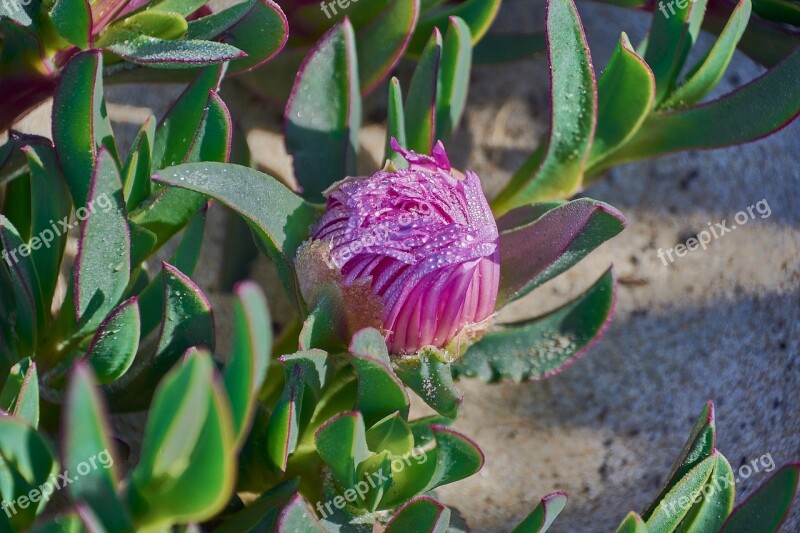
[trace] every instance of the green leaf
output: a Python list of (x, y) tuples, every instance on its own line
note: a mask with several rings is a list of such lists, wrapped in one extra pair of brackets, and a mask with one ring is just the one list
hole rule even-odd
[(98, 327), (87, 351), (86, 358), (101, 384), (110, 383), (125, 374), (133, 363), (139, 346), (140, 326), (140, 316), (137, 298), (133, 297), (121, 304), (108, 315)]
[(122, 177), (124, 185), (123, 192), (126, 202), (126, 208), (130, 213), (150, 195), (151, 189), (150, 179), (155, 133), (155, 118), (151, 115), (143, 124), (133, 142), (132, 146), (122, 170)]
[[(28, 166), (31, 172), (31, 233), (34, 237), (30, 241), (32, 260), (37, 273), (41, 303), (46, 310), (50, 309), (58, 279), (59, 270), (67, 239), (67, 232), (58, 224), (70, 215), (72, 207), (71, 200), (52, 147), (31, 144), (21, 148), (28, 158)], [(49, 313), (45, 313), (45, 318), (49, 318)]]
[(17, 230), (5, 216), (0, 213), (0, 243), (2, 243), (4, 264), (2, 268), (7, 269), (11, 286), (16, 304), (16, 311), (13, 324), (17, 337), (18, 351), (24, 355), (32, 355), (37, 342), (37, 323), (43, 320), (43, 311), (40, 301), (36, 273), (27, 248), (24, 244)]
[[(488, 30), (495, 18), (500, 8), (501, 0), (468, 0), (450, 9), (437, 11), (429, 16), (424, 14), (417, 27), (409, 48), (409, 55), (419, 55), (422, 51), (429, 36), (435, 27), (444, 32), (447, 27), (450, 17), (458, 17), (464, 20), (469, 28), (473, 44), (477, 44)], [(428, 10), (423, 6), (423, 12)]]
[(214, 529), (214, 533), (240, 533), (244, 531), (272, 531), (276, 525), (281, 508), (289, 502), (296, 492), (299, 478), (294, 478), (278, 485), (263, 494), (257, 499), (232, 516), (220, 526)]
[(32, 490), (44, 489), (39, 491), (40, 496), (45, 491), (51, 494), (56, 490), (49, 478), (59, 475), (59, 468), (47, 443), (37, 431), (21, 421), (8, 417), (0, 417), (0, 471), (0, 494), (5, 502), (16, 502), (21, 495), (27, 497), (32, 504), (24, 508), (17, 506), (15, 512), (7, 521), (7, 512), (0, 513), (0, 524), (11, 522), (11, 531), (26, 531), (47, 503), (47, 499), (39, 497), (37, 502), (30, 498)]
[(140, 461), (132, 473), (128, 499), (137, 529), (164, 527), (174, 523), (202, 522), (217, 514), (232, 495), (237, 466), (235, 456), (235, 437), (231, 423), (231, 415), (226, 395), (208, 352), (192, 349), (187, 354), (185, 361), (163, 380), (155, 396), (147, 422)]
[(455, 387), (452, 377), (452, 365), (443, 352), (431, 347), (422, 349), (418, 354), (400, 358), (395, 361), (394, 369), (404, 384), (410, 388), (428, 405), (440, 414), (449, 418), (455, 418), (460, 408), (463, 398), (461, 394)]
[(85, 364), (79, 364), (74, 368), (68, 389), (65, 407), (65, 416), (67, 421), (62, 448), (63, 464), (66, 471), (81, 474), (72, 476), (74, 481), (68, 485), (71, 498), (76, 502), (84, 502), (88, 504), (108, 531), (127, 531), (131, 529), (130, 520), (117, 495), (118, 474), (114, 466), (114, 452), (111, 440), (111, 430), (108, 424), (108, 416), (91, 371)]
[(366, 424), (370, 426), (378, 421), (395, 412), (399, 412), (404, 417), (408, 416), (410, 401), (402, 383), (391, 369), (387, 348), (382, 335), (376, 329), (363, 329), (354, 336), (349, 350), (352, 355), (351, 361), (358, 377), (358, 394), (355, 408), (363, 415)]
[(640, 56), (636, 54), (624, 31), (608, 65), (602, 74), (598, 83), (598, 113), (595, 137), (590, 151), (588, 164), (590, 168), (606, 154), (613, 151), (634, 136), (652, 110), (655, 99), (655, 82), (652, 71)]
[[(652, 69), (656, 84), (656, 103), (660, 104), (673, 89), (684, 64), (686, 57), (697, 40), (706, 7), (707, 0), (696, 0), (689, 2), (684, 2), (682, 6), (678, 3), (660, 7), (661, 13), (653, 13), (652, 24), (648, 34), (646, 48), (643, 55), (646, 62)], [(667, 6), (670, 12), (667, 16)]]
[(722, 533), (742, 533), (754, 531), (771, 532), (777, 532), (789, 513), (793, 499), (797, 491), (800, 468), (800, 464), (791, 464), (783, 467), (743, 503), (735, 509), (721, 529)]
[(177, 13), (184, 16), (189, 16), (206, 4), (205, 0), (159, 0), (146, 4), (144, 8), (148, 10), (143, 12), (170, 12)]
[(675, 530), (675, 533), (688, 533), (709, 531), (718, 532), (733, 508), (735, 477), (728, 460), (721, 454), (717, 454), (717, 459), (707, 484), (703, 488), (703, 497), (701, 501), (692, 506), (687, 515)]
[(478, 472), (482, 467), (485, 461), (485, 457), (476, 443), (463, 435), (447, 427), (436, 425), (431, 425), (430, 429), (436, 441), (436, 471), (425, 491), (464, 479)]
[(185, 35), (188, 26), (186, 19), (177, 12), (160, 10), (151, 8), (131, 15), (112, 23), (105, 29), (95, 44), (97, 48), (105, 48), (115, 42), (134, 36), (146, 36), (169, 40), (179, 39)]
[(356, 46), (360, 51), (358, 61), (361, 92), (364, 96), (373, 91), (396, 65), (405, 51), (408, 45), (419, 17), (419, 0), (390, 0), (387, 5), (378, 15), (365, 26), (359, 29), (356, 34)]
[(436, 103), (436, 130), (435, 139), (444, 140), (448, 139), (452, 131), (457, 127), (466, 106), (473, 51), (469, 27), (463, 20), (457, 17), (451, 17), (444, 37), (439, 74), (439, 82), (440, 88)]
[(294, 364), (290, 361), (285, 368), (285, 386), (282, 394), (271, 413), (267, 433), (267, 446), (265, 452), (275, 466), (282, 471), (286, 471), (289, 455), (296, 449), (299, 437), (300, 427), (300, 413), (303, 403), (305, 388), (305, 379), (303, 368), (298, 364)]
[(394, 77), (390, 80), (389, 89), (387, 118), (387, 131), (384, 156), (384, 160), (389, 160), (397, 168), (405, 168), (408, 164), (404, 157), (393, 150), (390, 143), (392, 138), (396, 139), (401, 147), (407, 147), (407, 142), (405, 124), (405, 114), (402, 99), (402, 90), (398, 79)]
[(488, 32), (474, 49), (474, 63), (478, 65), (493, 65), (518, 61), (545, 51), (546, 47), (546, 37), (544, 32), (538, 32), (529, 34), (517, 33), (498, 33)]
[(554, 492), (543, 497), (535, 509), (517, 526), (512, 531), (512, 533), (545, 533), (551, 526), (557, 517), (565, 507), (568, 499), (567, 494), (562, 492)]
[(691, 69), (691, 76), (663, 102), (662, 107), (666, 109), (687, 107), (699, 101), (714, 88), (721, 79), (736, 50), (737, 45), (745, 31), (750, 16), (752, 5), (750, 0), (740, 0), (734, 9), (728, 22), (711, 49), (702, 61)]
[(39, 422), (39, 385), (38, 376), (35, 363), (30, 358), (26, 358), (13, 366), (5, 383), (0, 393), (0, 408), (13, 417), (37, 429)]
[(306, 57), (296, 78), (285, 112), (285, 139), (287, 151), (293, 156), (293, 166), (296, 178), (302, 187), (304, 196), (311, 201), (319, 202), (323, 200), (322, 192), (335, 182), (355, 174), (358, 150), (358, 134), (361, 124), (361, 101), (358, 77), (358, 66), (354, 31), (349, 21), (345, 19), (324, 35)]
[(214, 349), (214, 324), (210, 303), (200, 289), (184, 274), (169, 264), (162, 263), (164, 305), (162, 324), (155, 351), (145, 358), (138, 359), (128, 373), (132, 377), (114, 382), (109, 389), (115, 409), (130, 411), (142, 409), (148, 405), (154, 388), (163, 375), (168, 372), (188, 349), (195, 346), (203, 346)]
[(316, 433), (315, 441), (318, 454), (329, 467), (334, 477), (342, 487), (347, 488), (354, 487), (359, 480), (358, 471), (358, 466), (371, 455), (367, 446), (364, 421), (360, 413), (356, 412), (344, 412), (334, 417), (324, 424)]
[(59, 34), (70, 43), (84, 50), (88, 49), (92, 47), (92, 18), (91, 7), (88, 1), (84, 0), (55, 0), (49, 14), (54, 27)]
[(367, 430), (366, 435), (366, 439), (369, 449), (376, 453), (380, 453), (384, 451), (388, 451), (394, 456), (402, 456), (405, 454), (409, 454), (414, 446), (414, 437), (411, 429), (405, 419), (405, 416), (395, 412), (380, 420)]
[(270, 60), (282, 50), (287, 40), (289, 31), (287, 19), (280, 7), (273, 0), (252, 0), (248, 3), (251, 7), (243, 17), (230, 27), (225, 29), (223, 34), (225, 42), (243, 51), (248, 56), (236, 59), (230, 63), (230, 73), (248, 72), (260, 66)]
[(640, 516), (634, 512), (632, 510), (626, 517), (617, 530), (616, 533), (648, 533), (648, 528)]
[(443, 43), (441, 32), (435, 28), (422, 54), (410, 83), (409, 91), (405, 104), (405, 126), (407, 141), (406, 148), (424, 154), (429, 154), (435, 142), (436, 126), (436, 107), (439, 91), (440, 67)]
[(230, 61), (245, 57), (245, 53), (237, 48), (226, 44), (209, 41), (182, 39), (183, 40), (167, 40), (156, 38), (130, 31), (117, 30), (114, 35), (115, 40), (103, 43), (103, 49), (136, 64), (149, 66), (155, 68), (191, 68)]
[(308, 350), (315, 348), (321, 349), (331, 352), (342, 351), (346, 348), (343, 342), (346, 326), (343, 316), (344, 314), (334, 297), (323, 295), (318, 300), (316, 305), (304, 322), (298, 339), (300, 350)]
[(577, 10), (572, 0), (564, 1), (552, 1), (548, 3), (546, 22), (549, 62), (551, 69), (551, 127), (548, 137), (512, 177), (510, 183), (498, 196), (492, 204), (496, 214), (501, 215), (516, 207), (535, 202), (569, 197), (580, 188), (587, 156), (592, 143), (595, 127), (597, 107), (596, 87), (590, 54)]
[(185, 38), (191, 39), (210, 40), (222, 34), (238, 22), (251, 11), (255, 0), (239, 3), (227, 8), (203, 17), (188, 22), (188, 30)]
[(466, 354), (454, 364), (455, 375), (472, 377), (478, 376), (485, 381), (494, 381), (502, 379), (512, 379), (518, 382), (530, 379), (544, 379), (557, 373), (576, 361), (600, 338), (613, 317), (615, 290), (613, 275), (610, 268), (593, 286), (577, 298), (546, 315), (501, 327), (488, 333), (468, 350)]
[(173, 186), (184, 187), (213, 197), (244, 216), (255, 231), (262, 244), (270, 252), (277, 265), (279, 273), (290, 295), (299, 298), (292, 262), (299, 246), (308, 236), (309, 227), (316, 221), (318, 215), (316, 210), (272, 177), (247, 167), (212, 163), (199, 164), (189, 164), (168, 168), (155, 174), (153, 180)]
[(233, 429), (237, 437), (237, 447), (241, 447), (252, 423), (255, 403), (266, 376), (270, 360), (272, 341), (272, 324), (264, 294), (254, 282), (243, 282), (234, 288), (235, 299), (234, 304), (233, 343), (230, 356), (223, 375), (224, 382), (231, 405)]
[[(77, 218), (82, 221), (75, 267), (74, 287), (76, 316), (83, 331), (93, 330), (118, 303), (128, 284), (130, 275), (130, 239), (120, 177), (113, 157), (104, 147), (98, 153), (97, 163), (91, 178), (86, 207), (77, 209)], [(82, 209), (87, 216), (81, 216)]]
[(715, 451), (689, 471), (670, 489), (650, 517), (646, 519), (646, 524), (650, 533), (668, 533), (674, 531), (689, 510), (692, 503), (697, 503), (703, 496), (702, 490), (707, 483), (717, 460), (718, 452)]
[(386, 527), (385, 533), (403, 533), (412, 531), (418, 533), (446, 533), (450, 520), (450, 511), (447, 507), (430, 497), (426, 496), (420, 496), (409, 501), (396, 512)]
[[(525, 295), (545, 282), (564, 272), (580, 261), (593, 250), (622, 231), (625, 225), (624, 215), (607, 204), (590, 199), (582, 198), (551, 209), (532, 222), (520, 224), (510, 229), (503, 230), (500, 235), (500, 259), (501, 263), (500, 284), (497, 308)], [(508, 227), (508, 223), (502, 219), (497, 223), (502, 227)], [(518, 213), (511, 213), (509, 217), (518, 217)], [(532, 248), (536, 254), (529, 253)]]
[(276, 533), (293, 533), (297, 532), (310, 533), (326, 533), (327, 531), (316, 518), (311, 507), (305, 499), (297, 492), (282, 510), (277, 522)]
[(103, 94), (102, 70), (103, 66), (102, 53), (96, 50), (77, 53), (68, 61), (60, 77), (60, 81), (54, 96), (52, 134), (58, 158), (73, 199), (76, 208), (86, 206), (90, 183), (100, 147), (105, 147), (113, 159), (118, 159), (110, 123), (107, 114)]
[(656, 511), (657, 505), (664, 500), (671, 489), (693, 468), (712, 455), (715, 449), (715, 412), (713, 402), (708, 402), (701, 413), (688, 439), (671, 469), (664, 486), (656, 497), (642, 514), (643, 518), (648, 521)]

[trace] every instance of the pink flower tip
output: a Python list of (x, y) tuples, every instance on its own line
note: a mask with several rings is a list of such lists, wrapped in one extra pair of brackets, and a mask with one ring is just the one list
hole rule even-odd
[(427, 345), (459, 351), (461, 347), (479, 337), (489, 326), (493, 317), (499, 282), (499, 240), (497, 227), (477, 175), (469, 171), (464, 174), (452, 169), (443, 145), (439, 141), (428, 156), (402, 149), (395, 138), (390, 145), (408, 161), (410, 167), (399, 170), (382, 170), (369, 177), (347, 178), (328, 189), (326, 212), (307, 243), (298, 252), (296, 263), (302, 293), (309, 305), (332, 289), (338, 293), (350, 333), (366, 327), (378, 327), (385, 336), (390, 352), (394, 354), (415, 353)]

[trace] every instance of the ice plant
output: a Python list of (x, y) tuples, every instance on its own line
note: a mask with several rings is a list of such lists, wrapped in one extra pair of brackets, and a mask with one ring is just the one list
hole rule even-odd
[(327, 192), (326, 212), (312, 235), (312, 240), (299, 251), (297, 262), (301, 289), (307, 303), (313, 307), (331, 281), (341, 293), (351, 332), (370, 326), (382, 329), (392, 354), (415, 353), (425, 346), (443, 348), (454, 342), (461, 344), (486, 329), (494, 312), (498, 289), (500, 265), (498, 230), (477, 175), (469, 170), (464, 174), (452, 169), (443, 145), (438, 141), (430, 157), (403, 150), (393, 138), (392, 145), (410, 164), (404, 169), (387, 168), (367, 177), (349, 178), (332, 186)]

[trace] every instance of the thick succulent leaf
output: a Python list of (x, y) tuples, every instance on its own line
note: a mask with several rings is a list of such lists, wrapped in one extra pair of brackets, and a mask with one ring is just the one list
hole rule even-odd
[(315, 399), (320, 399), (322, 393), (331, 376), (334, 366), (330, 365), (330, 359), (328, 355), (325, 351), (318, 349), (311, 349), (309, 350), (302, 350), (292, 354), (284, 355), (279, 358), (280, 362), (287, 368), (293, 368), (294, 365), (299, 365), (305, 381), (307, 392), (311, 392)]
[(327, 531), (316, 518), (312, 509), (308, 502), (297, 492), (281, 511), (277, 522), (276, 533), (293, 533), (297, 532), (310, 533), (326, 533)]
[(711, 49), (702, 61), (693, 68), (687, 80), (664, 101), (662, 107), (669, 109), (689, 106), (697, 102), (710, 92), (721, 79), (747, 26), (752, 7), (751, 0), (740, 0), (734, 9), (728, 22)]
[(230, 401), (233, 417), (232, 422), (239, 447), (243, 444), (253, 418), (255, 402), (265, 379), (270, 360), (272, 341), (272, 325), (265, 296), (254, 282), (243, 282), (234, 288), (235, 299), (234, 303), (233, 342), (230, 356), (223, 375), (224, 382)]
[(52, 116), (52, 134), (59, 161), (71, 193), (74, 204), (78, 208), (86, 205), (90, 182), (100, 146), (105, 147), (113, 158), (117, 158), (113, 135), (107, 114), (103, 94), (102, 70), (103, 64), (101, 51), (92, 50), (75, 54), (67, 63), (60, 77), (60, 81), (54, 96)]
[(4, 192), (4, 197), (3, 213), (19, 232), (21, 239), (26, 243), (30, 241), (32, 236), (32, 204), (31, 179), (30, 172), (26, 172), (17, 179), (10, 182)]
[(391, 138), (396, 139), (399, 145), (403, 147), (407, 146), (404, 105), (402, 99), (402, 91), (399, 80), (395, 77), (390, 80), (389, 89), (387, 119), (387, 131), (384, 155), (384, 161), (388, 160), (397, 168), (405, 168), (408, 164), (404, 157), (391, 147)]
[(477, 376), (486, 381), (494, 381), (502, 379), (512, 379), (517, 382), (529, 379), (544, 379), (561, 371), (579, 359), (603, 334), (613, 317), (615, 298), (615, 284), (613, 275), (610, 269), (581, 295), (563, 306), (545, 315), (533, 319), (507, 325), (489, 333), (477, 343), (453, 366), (456, 375), (473, 377)]
[(39, 420), (39, 382), (35, 363), (30, 358), (26, 358), (13, 366), (6, 381), (0, 393), (0, 408), (11, 416), (25, 423), (34, 428), (38, 428)]
[(409, 425), (404, 418), (408, 417), (396, 412), (373, 424), (366, 432), (366, 439), (369, 449), (376, 453), (380, 453), (384, 451), (388, 451), (395, 456), (400, 456), (410, 453), (414, 445), (414, 436)]
[[(435, 27), (444, 33), (450, 17), (458, 17), (464, 20), (469, 28), (473, 44), (478, 43), (490, 27), (500, 8), (501, 0), (468, 0), (452, 8), (441, 11), (437, 11), (430, 15), (424, 15), (417, 26), (414, 36), (409, 47), (409, 54), (418, 56), (422, 51), (428, 38)], [(424, 6), (424, 11), (428, 10), (431, 6)]]
[(364, 419), (359, 412), (344, 412), (329, 420), (316, 432), (315, 441), (318, 454), (330, 469), (334, 477), (342, 487), (348, 488), (354, 487), (359, 480), (358, 471), (358, 466), (371, 455), (366, 442)]
[(114, 466), (115, 456), (111, 440), (112, 433), (108, 423), (108, 416), (90, 368), (84, 364), (78, 364), (73, 370), (66, 398), (62, 450), (62, 463), (65, 471), (82, 474), (73, 477), (74, 481), (68, 485), (69, 493), (73, 501), (87, 503), (107, 531), (124, 531), (132, 529), (130, 520), (117, 495), (118, 474)]
[(156, 126), (154, 117), (150, 116), (142, 125), (133, 143), (122, 170), (123, 190), (127, 209), (130, 213), (149, 196), (151, 191), (151, 185), (150, 178)]
[(569, 197), (580, 188), (587, 154), (591, 146), (595, 128), (597, 103), (595, 79), (589, 50), (578, 13), (573, 0), (561, 1), (550, 0), (547, 8), (546, 25), (548, 40), (548, 60), (550, 65), (551, 125), (548, 137), (512, 177), (510, 182), (493, 203), (493, 208), (497, 214), (503, 214), (516, 207), (535, 202)]
[(464, 397), (456, 388), (453, 382), (452, 371), (452, 365), (444, 353), (434, 348), (423, 348), (418, 354), (397, 359), (394, 365), (394, 370), (403, 383), (410, 388), (428, 405), (440, 414), (449, 418), (456, 418)]
[(717, 454), (717, 459), (707, 484), (703, 489), (703, 496), (700, 502), (694, 504), (684, 519), (674, 531), (676, 533), (691, 533), (708, 531), (713, 532), (719, 531), (725, 520), (730, 514), (733, 508), (735, 479), (733, 471), (727, 459), (721, 454)]
[(285, 384), (283, 392), (277, 402), (270, 416), (267, 432), (267, 439), (266, 454), (274, 465), (282, 471), (286, 471), (289, 456), (297, 447), (300, 430), (300, 418), (305, 392), (305, 377), (303, 367), (299, 364), (289, 361), (285, 369)]
[[(0, 491), (5, 501), (13, 501), (22, 496), (30, 497), (31, 491), (48, 484), (44, 489), (56, 490), (49, 479), (58, 474), (59, 469), (52, 452), (42, 435), (25, 423), (10, 417), (0, 417), (0, 458)], [(0, 514), (0, 524), (10, 522), (11, 528), (7, 529), (13, 531), (26, 531), (47, 503), (43, 498), (24, 509), (18, 506), (17, 511), (6, 522), (7, 512)]]
[(488, 32), (476, 46), (474, 50), (474, 64), (479, 65), (492, 65), (518, 61), (545, 51), (546, 47), (546, 37), (544, 32), (538, 32), (529, 34), (517, 33), (498, 33)]
[(18, 349), (23, 354), (32, 354), (37, 341), (37, 323), (43, 320), (43, 307), (40, 302), (36, 273), (30, 255), (23, 253), (26, 249), (18, 231), (4, 215), (0, 214), (0, 243), (2, 243), (4, 264), (1, 268), (7, 268), (10, 283), (16, 304), (16, 311), (13, 325), (16, 330)]
[(618, 45), (601, 76), (598, 83), (598, 113), (595, 137), (590, 151), (588, 164), (589, 168), (598, 160), (624, 143), (634, 135), (652, 110), (655, 99), (655, 82), (652, 71), (640, 56), (636, 54), (626, 34), (622, 32)]
[(715, 148), (757, 140), (787, 125), (800, 113), (800, 94), (796, 89), (796, 73), (800, 68), (800, 49), (796, 49), (786, 60), (750, 83), (716, 100), (685, 109), (658, 113), (646, 120), (636, 137), (604, 162), (604, 167), (631, 160), (652, 157), (679, 150)]
[(358, 395), (355, 408), (363, 415), (366, 424), (370, 426), (387, 416), (398, 411), (403, 418), (408, 416), (410, 401), (403, 384), (392, 369), (384, 338), (376, 329), (363, 329), (353, 337), (349, 350), (352, 355), (351, 361), (358, 377)]
[[(130, 239), (121, 181), (114, 158), (104, 147), (98, 153), (97, 163), (91, 177), (86, 207), (80, 208), (77, 213), (79, 219), (83, 218), (78, 245), (78, 251), (75, 263), (74, 300), (76, 316), (83, 331), (93, 330), (118, 303), (128, 284), (130, 276)], [(82, 208), (88, 213), (85, 217), (80, 217)]]
[(791, 464), (783, 467), (743, 503), (735, 509), (722, 528), (722, 533), (742, 533), (754, 531), (777, 532), (787, 516), (796, 493), (800, 474), (800, 464)]
[(239, 3), (211, 14), (189, 21), (186, 37), (190, 39), (209, 40), (213, 39), (220, 35), (240, 21), (253, 9), (255, 0), (248, 1)]
[(28, 167), (31, 172), (31, 233), (33, 237), (30, 241), (32, 260), (36, 270), (42, 304), (46, 310), (50, 309), (57, 282), (62, 256), (66, 245), (67, 233), (63, 228), (64, 221), (70, 216), (72, 205), (71, 200), (52, 147), (30, 144), (22, 148), (28, 159)]
[(254, 69), (271, 59), (282, 50), (288, 38), (289, 29), (286, 17), (278, 4), (272, 0), (250, 0), (249, 5), (251, 6), (247, 13), (234, 24), (224, 30), (223, 36), (224, 42), (237, 48), (246, 53), (247, 57), (236, 59), (230, 63), (230, 73), (246, 72)]
[(566, 505), (568, 497), (566, 493), (560, 492), (554, 492), (543, 497), (535, 509), (518, 525), (512, 531), (512, 533), (545, 533), (551, 526), (557, 517)]
[(428, 484), (426, 491), (467, 478), (478, 472), (482, 467), (485, 461), (484, 454), (474, 441), (448, 427), (432, 425), (430, 429), (436, 442), (436, 470), (434, 476)]
[(622, 522), (616, 531), (616, 533), (648, 533), (648, 529), (645, 523), (637, 513), (631, 511)]
[(400, 59), (409, 43), (419, 16), (419, 0), (390, 0), (387, 5), (376, 17), (363, 27), (359, 28), (356, 34), (356, 45), (359, 52), (358, 62), (361, 93), (365, 95), (373, 91), (396, 65)]
[[(620, 233), (625, 228), (625, 218), (619, 211), (602, 202), (584, 198), (569, 202), (548, 211), (530, 223), (521, 223), (500, 233), (500, 249), (501, 263), (500, 284), (497, 308), (523, 296), (552, 278), (566, 271), (603, 243)], [(516, 222), (525, 220), (513, 211), (507, 216)], [(512, 226), (503, 216), (497, 223), (502, 227)], [(526, 216), (531, 210), (525, 209)]]
[(702, 498), (702, 490), (707, 484), (719, 454), (715, 451), (712, 455), (706, 458), (685, 474), (666, 494), (650, 517), (646, 519), (646, 524), (650, 533), (670, 533), (677, 527), (690, 510), (686, 502), (693, 502)]
[(60, 36), (79, 48), (85, 50), (92, 47), (92, 12), (90, 3), (86, 0), (55, 0), (49, 14), (53, 25)]
[(657, 496), (649, 505), (642, 515), (645, 520), (649, 520), (655, 511), (660, 502), (664, 500), (671, 489), (694, 467), (704, 460), (711, 456), (715, 449), (715, 412), (713, 402), (708, 402), (701, 413), (688, 439), (672, 467), (665, 484)]
[[(652, 70), (656, 81), (656, 103), (660, 104), (673, 89), (684, 64), (686, 57), (697, 40), (706, 7), (707, 0), (694, 0), (694, 1), (660, 7), (662, 13), (654, 13), (643, 56), (645, 60)], [(671, 15), (665, 14), (668, 6)]]
[(237, 466), (235, 456), (235, 440), (227, 397), (208, 352), (192, 349), (187, 354), (184, 362), (163, 380), (155, 396), (145, 431), (141, 460), (131, 475), (131, 485), (129, 491), (129, 504), (138, 527), (163, 527), (173, 523), (202, 522), (217, 514), (229, 499), (233, 490)]
[(406, 148), (424, 154), (429, 154), (435, 142), (436, 128), (437, 100), (439, 92), (439, 85), (443, 43), (441, 32), (435, 28), (419, 60), (410, 83), (408, 95), (405, 104), (405, 127), (407, 143)]
[(452, 131), (458, 126), (466, 105), (473, 51), (469, 26), (461, 18), (451, 17), (444, 37), (439, 74), (439, 89), (436, 102), (435, 139), (440, 140), (448, 139)]
[(308, 236), (309, 228), (318, 217), (317, 211), (274, 178), (250, 168), (237, 165), (206, 164), (189, 164), (168, 168), (157, 173), (152, 179), (173, 186), (184, 187), (213, 197), (244, 216), (255, 231), (263, 246), (270, 252), (277, 265), (279, 273), (290, 295), (299, 298), (292, 262), (299, 246)]
[(26, 134), (12, 129), (8, 131), (8, 138), (5, 143), (0, 146), (0, 186), (15, 179), (28, 171), (28, 160), (21, 148), (32, 145), (52, 147), (51, 141), (44, 137), (36, 135)]
[(419, 533), (447, 533), (450, 520), (450, 509), (428, 496), (420, 496), (409, 501), (398, 510), (386, 526), (385, 533), (403, 533), (413, 531)]
[(210, 41), (182, 39), (178, 40), (167, 40), (157, 38), (131, 31), (119, 30), (114, 35), (114, 40), (109, 40), (102, 43), (103, 49), (136, 64), (159, 68), (187, 68), (235, 60), (245, 57), (245, 53), (237, 48), (226, 44)]
[(316, 202), (323, 201), (322, 193), (332, 184), (346, 177), (355, 175), (358, 150), (358, 134), (361, 124), (361, 103), (355, 35), (350, 20), (346, 19), (327, 32), (307, 55), (296, 78), (285, 112), (284, 125), (286, 148), (293, 157), (294, 172), (306, 198)]
[(134, 360), (139, 346), (140, 328), (140, 316), (137, 298), (133, 297), (121, 304), (109, 314), (97, 328), (86, 354), (86, 360), (91, 366), (98, 380), (102, 384), (113, 382), (127, 372)]

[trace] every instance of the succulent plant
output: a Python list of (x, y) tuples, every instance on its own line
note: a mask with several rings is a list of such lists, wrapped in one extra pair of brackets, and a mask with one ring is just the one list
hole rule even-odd
[[(146, 79), (169, 80), (186, 80), (193, 75), (185, 69), (229, 62), (228, 73), (243, 72), (259, 66), (284, 46), (288, 33), (287, 21), (280, 7), (271, 0), (249, 0), (213, 13), (204, 0), (100, 0), (93, 2), (82, 0), (6, 0), (0, 4), (0, 95), (5, 103), (0, 114), (0, 130), (6, 130), (18, 118), (53, 94), (68, 59), (82, 50), (100, 50), (104, 52), (106, 69), (102, 73), (120, 81)], [(269, 28), (268, 33), (259, 30), (265, 27)]]

